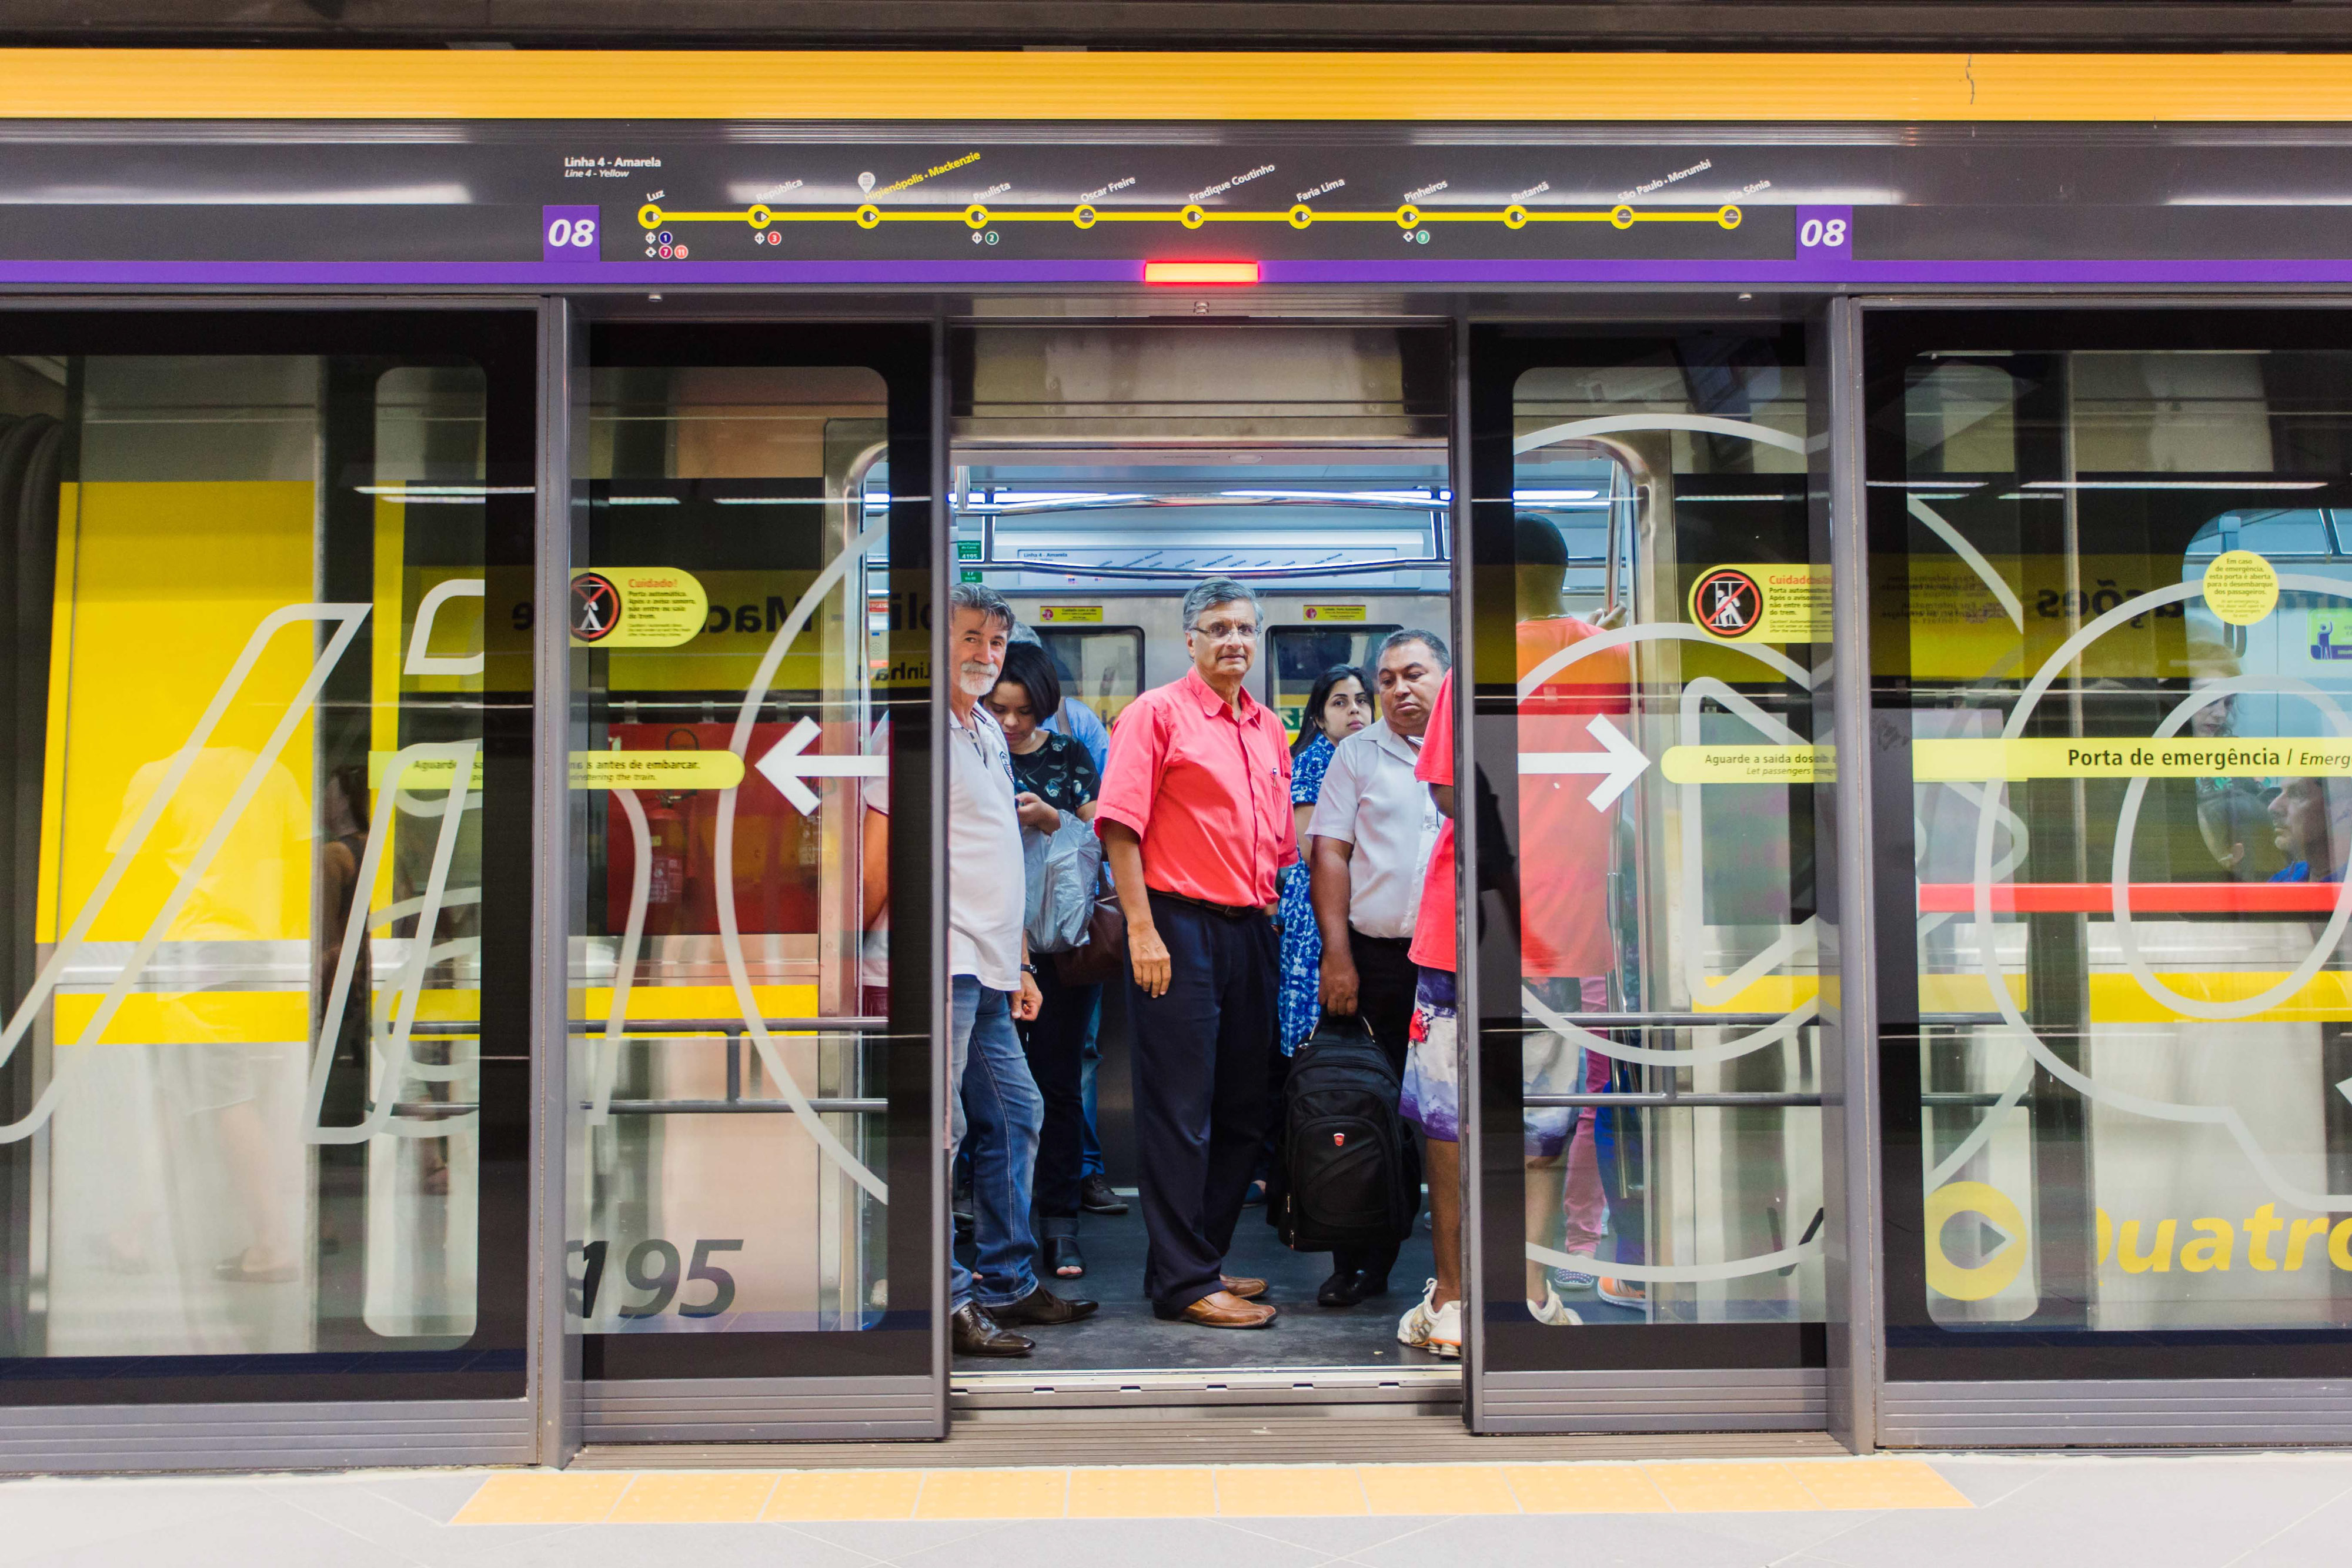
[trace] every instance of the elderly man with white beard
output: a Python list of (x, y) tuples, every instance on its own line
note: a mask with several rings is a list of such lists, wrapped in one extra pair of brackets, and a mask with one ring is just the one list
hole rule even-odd
[(956, 674), (949, 688), (948, 893), (952, 1009), (951, 1143), (971, 1154), (977, 1269), (967, 1270), (950, 1249), (953, 1350), (964, 1355), (1027, 1355), (1034, 1343), (1013, 1329), (1073, 1322), (1094, 1312), (1097, 1303), (1058, 1297), (1037, 1281), (1033, 1269), (1032, 1184), (1044, 1107), (1013, 1022), (1035, 1018), (1041, 999), (1025, 948), (1024, 860), (1009, 746), (1000, 727), (981, 701), (996, 685), (1014, 618), (1004, 600), (992, 590), (967, 583), (951, 591), (950, 654)]

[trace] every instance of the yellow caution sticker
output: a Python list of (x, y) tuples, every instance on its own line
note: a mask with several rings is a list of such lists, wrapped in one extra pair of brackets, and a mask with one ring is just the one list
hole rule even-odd
[(1682, 784), (1807, 784), (1834, 781), (1834, 747), (1804, 745), (1736, 745), (1675, 746), (1667, 748), (1661, 758), (1661, 770), (1670, 781)]
[(1715, 638), (1730, 643), (1807, 643), (1830, 642), (1832, 633), (1831, 572), (1826, 566), (1747, 563), (1720, 565), (1701, 570), (1694, 579), (1686, 601), (1690, 621)]
[(709, 601), (703, 586), (692, 574), (670, 568), (611, 568), (576, 570), (572, 575), (571, 619), (572, 646), (588, 648), (667, 648), (685, 643), (704, 630)]
[(1913, 745), (1913, 776), (1918, 783), (2058, 778), (2352, 777), (2352, 740), (2136, 739), (2023, 737), (1920, 739)]
[(580, 789), (641, 789), (663, 791), (726, 789), (740, 784), (745, 771), (742, 758), (729, 749), (708, 751), (576, 751), (571, 757), (570, 787)]
[(1084, 605), (1045, 605), (1040, 607), (1036, 622), (1041, 624), (1098, 623), (1104, 622), (1104, 607), (1099, 604)]
[(1362, 622), (1368, 620), (1367, 605), (1362, 604), (1310, 604), (1303, 607), (1302, 619), (1312, 622)]
[[(584, 789), (646, 789), (668, 791), (721, 789), (739, 786), (745, 773), (742, 759), (730, 750), (710, 751), (581, 751), (571, 754), (570, 788)], [(412, 791), (439, 791), (450, 789), (456, 763), (448, 758), (412, 759), (403, 770), (400, 788)], [(395, 752), (371, 752), (368, 764), (371, 789), (381, 789)], [(468, 789), (478, 790), (484, 786), (481, 759), (477, 756)]]
[(2221, 553), (2208, 569), (2201, 583), (2206, 604), (2219, 619), (2231, 625), (2251, 625), (2269, 615), (2278, 602), (2279, 586), (2276, 571), (2267, 559), (2254, 551), (2237, 549)]

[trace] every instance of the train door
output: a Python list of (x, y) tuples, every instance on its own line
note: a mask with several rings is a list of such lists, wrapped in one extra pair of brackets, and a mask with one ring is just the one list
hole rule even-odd
[(1916, 920), (1916, 940), (1879, 946), (1888, 1375), (1880, 1428), (1887, 1444), (2335, 1440), (2352, 1338), (2352, 1040), (2343, 946), (2351, 834), (2343, 669), (2352, 540), (2344, 509), (2352, 363), (2316, 312), (2023, 310), (1867, 314), (1864, 366), (1873, 589), (1875, 797), (1910, 808), (1879, 814), (1879, 885)]
[[(1390, 633), (1418, 630), (1444, 653), (1453, 643), (1449, 344), (1443, 328), (1190, 323), (1145, 327), (981, 326), (957, 335), (950, 465), (955, 578), (1003, 593), (1043, 658), (1009, 661), (1032, 685), (995, 695), (1020, 750), (1026, 727), (1046, 715), (1101, 756), (1138, 693), (1176, 682), (1189, 672), (1184, 595), (1207, 578), (1233, 578), (1256, 597), (1259, 634), (1244, 691), (1276, 715), (1293, 747), (1292, 800), (1307, 817), (1332, 745), (1318, 745), (1310, 699), (1339, 691), (1331, 740), (1382, 715), (1371, 666)], [(1035, 1180), (1044, 1286), (1098, 1304), (1086, 1322), (1028, 1330), (1036, 1348), (1021, 1359), (954, 1358), (950, 1406), (972, 1414), (1130, 1406), (1265, 1408), (1339, 1403), (1362, 1410), (1457, 1410), (1460, 1365), (1398, 1339), (1398, 1322), (1433, 1271), (1433, 1237), (1415, 1224), (1375, 1295), (1330, 1304), (1318, 1300), (1332, 1256), (1288, 1249), (1259, 1201), (1244, 1207), (1226, 1258), (1227, 1272), (1264, 1279), (1280, 1315), (1265, 1332), (1234, 1333), (1159, 1320), (1144, 1291), (1143, 1116), (1135, 1096), (1127, 974), (1099, 983), (1043, 978), (1047, 1008), (1039, 1028), (1080, 1035), (1075, 1058), (1033, 1035), (1029, 1055), (1046, 1090), (1048, 1125)], [(1276, 1044), (1260, 1101), (1274, 1113), (1286, 1061), (1317, 1025), (1317, 936), (1302, 865), (1283, 872)], [(1049, 1197), (1058, 1098), (1075, 1099), (1082, 1201)], [(1417, 745), (1424, 716), (1396, 707), (1400, 746)], [(944, 866), (941, 885), (950, 898), (959, 867)]]
[(940, 1436), (940, 1311), (935, 1013), (930, 652), (932, 333), (926, 327), (644, 329), (613, 324), (588, 336), (571, 594), (574, 747), (569, 1279), (587, 1440)]
[(1805, 342), (1800, 333), (1750, 326), (1631, 334), (1492, 327), (1471, 334), (1471, 538), (1463, 693), (1475, 693), (1472, 785), (1456, 799), (1466, 914), (1454, 999), (1471, 1042), (1458, 1102), (1472, 1207), (1470, 1425), (1480, 1430), (1818, 1427), (1824, 1424), (1825, 1291), (1821, 1005), (1814, 879), (1815, 665), (1828, 643), (1828, 576), (1809, 548)]

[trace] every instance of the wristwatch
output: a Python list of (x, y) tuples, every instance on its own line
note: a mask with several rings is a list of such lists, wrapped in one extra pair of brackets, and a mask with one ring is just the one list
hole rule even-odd
[(1036, 975), (1038, 971), (1034, 964), (1024, 962), (1020, 965), (1020, 972), (1033, 976)]

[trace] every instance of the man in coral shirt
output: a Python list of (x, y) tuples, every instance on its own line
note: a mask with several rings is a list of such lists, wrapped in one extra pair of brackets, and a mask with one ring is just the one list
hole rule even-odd
[(1277, 871), (1297, 858), (1287, 737), (1278, 718), (1243, 688), (1257, 651), (1261, 619), (1254, 592), (1232, 579), (1208, 579), (1189, 592), (1182, 607), (1192, 671), (1130, 703), (1114, 728), (1096, 818), (1129, 930), (1132, 1070), (1142, 1213), (1149, 1239), (1145, 1286), (1158, 1316), (1217, 1328), (1263, 1328), (1276, 1317), (1261, 1280), (1227, 1277), (1222, 1270), (1273, 1111), (1266, 1091), (1276, 1024), (1280, 952), (1271, 917)]
[[(1464, 1082), (1455, 1007), (1457, 903), (1454, 862), (1454, 695), (1450, 674), (1429, 725), (1416, 769), (1444, 815), (1419, 910), (1411, 956), (1421, 970), (1402, 1094), (1403, 1115), (1424, 1133), (1437, 1277), (1399, 1323), (1399, 1340), (1446, 1357), (1461, 1354), (1459, 1108)], [(1518, 822), (1509, 843), (1484, 845), (1489, 855), (1517, 848), (1516, 892), (1524, 982), (1553, 1009), (1563, 1014), (1604, 1009), (1613, 956), (1608, 891), (1616, 810), (1591, 804), (1591, 775), (1520, 773)], [(1622, 648), (1609, 648), (1549, 670), (1556, 656), (1606, 629), (1567, 612), (1560, 595), (1567, 554), (1558, 530), (1541, 517), (1522, 516), (1516, 529), (1518, 587), (1517, 672), (1522, 681), (1542, 670), (1547, 677), (1517, 705), (1517, 745), (1521, 754), (1598, 750), (1588, 727), (1596, 715), (1622, 716), (1630, 708), (1629, 664)], [(1579, 1113), (1552, 1106), (1523, 1113), (1528, 1239), (1549, 1246), (1562, 1218), (1562, 1181)], [(1586, 1089), (1583, 1052), (1558, 1033), (1527, 1035), (1522, 1045), (1523, 1091), (1566, 1094)], [(1538, 1265), (1527, 1266), (1528, 1312), (1538, 1322), (1559, 1327), (1580, 1322)], [(1570, 1197), (1572, 1218), (1596, 1243), (1602, 1220), (1596, 1176)], [(1481, 821), (1490, 835), (1502, 826), (1491, 814)]]

